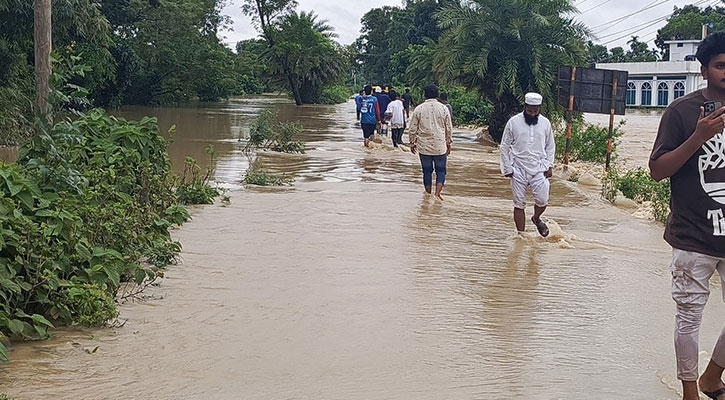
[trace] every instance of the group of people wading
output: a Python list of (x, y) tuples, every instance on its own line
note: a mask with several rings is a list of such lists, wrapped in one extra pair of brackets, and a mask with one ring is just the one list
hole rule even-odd
[[(699, 391), (716, 400), (725, 400), (725, 383), (721, 380), (725, 367), (725, 329), (721, 332), (704, 372), (700, 376), (698, 336), (704, 308), (710, 295), (709, 282), (716, 271), (720, 276), (721, 285), (725, 288), (725, 131), (725, 30), (711, 34), (699, 44), (696, 57), (701, 64), (701, 73), (708, 86), (676, 99), (663, 113), (649, 162), (651, 177), (658, 181), (670, 177), (671, 211), (666, 225), (664, 238), (673, 248), (671, 263), (672, 284), (671, 293), (677, 307), (675, 337), (677, 376), (682, 383), (684, 400), (699, 400)], [(540, 219), (548, 204), (555, 149), (554, 137), (550, 121), (539, 114), (543, 97), (536, 93), (527, 93), (521, 114), (514, 115), (505, 126), (500, 149), (501, 174), (509, 178), (513, 196), (515, 225), (519, 233), (525, 230), (526, 191), (533, 191), (534, 207), (533, 222), (542, 236), (549, 235), (548, 226)], [(426, 193), (432, 193), (432, 172), (436, 173), (435, 196), (440, 197), (445, 182), (447, 157), (451, 152), (451, 112), (438, 98), (438, 88), (432, 84), (424, 89), (426, 100), (413, 111), (409, 124), (409, 145), (412, 152), (419, 154)], [(393, 139), (396, 146), (402, 143), (401, 116), (398, 106), (388, 107), (381, 117), (379, 105), (368, 85), (358, 105), (358, 111), (362, 113), (362, 127), (366, 146), (379, 121), (390, 119), (396, 132)]]
[[(361, 124), (365, 146), (369, 147), (375, 132), (386, 132), (384, 127), (389, 121), (392, 134), (392, 142), (395, 147), (403, 144), (402, 135), (408, 124), (405, 117), (409, 117), (408, 144), (412, 153), (419, 155), (423, 174), (423, 183), (426, 192), (442, 200), (442, 194), (447, 172), (447, 157), (451, 154), (452, 138), (452, 108), (445, 93), (439, 94), (437, 86), (431, 84), (424, 88), (425, 101), (409, 113), (412, 99), (408, 88), (401, 102), (395, 90), (376, 89), (376, 96), (371, 85), (367, 85), (360, 96), (356, 97), (357, 114)], [(522, 233), (525, 229), (526, 194), (529, 189), (533, 192), (535, 203), (534, 214), (531, 219), (540, 234), (545, 237), (549, 235), (549, 229), (541, 217), (548, 204), (549, 196), (549, 180), (553, 171), (555, 148), (553, 130), (549, 120), (539, 114), (543, 97), (537, 93), (528, 93), (525, 97), (524, 111), (510, 119), (505, 128), (501, 145), (501, 173), (510, 179), (514, 202), (514, 219), (517, 230)], [(433, 175), (435, 171), (435, 192), (433, 192)]]

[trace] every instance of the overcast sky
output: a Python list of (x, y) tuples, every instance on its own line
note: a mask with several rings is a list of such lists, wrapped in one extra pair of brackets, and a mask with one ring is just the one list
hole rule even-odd
[[(627, 48), (626, 42), (633, 34), (639, 36), (640, 40), (649, 41), (650, 47), (654, 47), (653, 42), (657, 29), (664, 25), (666, 17), (672, 12), (674, 6), (681, 7), (688, 4), (697, 4), (701, 6), (720, 4), (722, 0), (575, 0), (575, 4), (581, 13), (574, 17), (584, 23), (600, 38), (594, 41), (610, 48), (620, 46)], [(338, 41), (343, 44), (351, 44), (360, 34), (360, 18), (371, 9), (385, 5), (402, 6), (402, 0), (299, 0), (299, 10), (313, 11), (321, 17), (328, 20), (339, 36)], [(222, 32), (223, 40), (232, 47), (240, 40), (256, 37), (258, 34), (252, 26), (249, 18), (241, 13), (242, 0), (230, 0), (224, 12), (233, 20), (233, 30)], [(636, 14), (624, 19), (616, 20), (632, 13)]]

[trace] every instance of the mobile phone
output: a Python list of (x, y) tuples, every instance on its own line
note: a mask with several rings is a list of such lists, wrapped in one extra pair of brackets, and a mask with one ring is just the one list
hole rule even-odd
[(707, 116), (716, 110), (722, 107), (722, 105), (721, 101), (708, 101), (703, 104), (704, 110), (704, 116)]

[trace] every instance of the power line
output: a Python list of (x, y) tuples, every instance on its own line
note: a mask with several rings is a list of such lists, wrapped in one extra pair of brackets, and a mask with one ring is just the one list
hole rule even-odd
[(644, 7), (636, 11), (631, 13), (599, 25), (591, 28), (596, 29), (604, 26), (611, 25), (613, 26), (620, 22), (621, 22), (635, 15), (671, 1), (672, 0), (655, 0), (650, 3)]
[[(657, 18), (630, 28), (612, 34), (606, 35), (601, 38), (608, 37), (618, 33), (627, 32), (627, 34), (605, 42), (600, 44), (606, 45), (617, 41), (627, 37), (638, 31), (649, 27), (661, 22), (665, 20), (674, 14), (673, 12), (661, 17)], [(714, 4), (720, 0), (700, 0), (693, 4), (696, 6), (710, 2)], [(670, 0), (663, 0), (668, 1)]]
[(613, 0), (606, 0), (586, 10), (581, 12), (580, 15), (584, 14), (597, 8)]
[(606, 35), (600, 36), (595, 35), (597, 34), (593, 35), (599, 40), (619, 34), (630, 31), (639, 27), (641, 27), (655, 21), (658, 22), (665, 20), (671, 16), (672, 15), (671, 13), (657, 18), (653, 20), (646, 21), (642, 23), (616, 32), (610, 33)]
[(605, 45), (606, 45), (620, 40), (630, 36), (640, 30), (643, 29), (647, 28), (660, 22), (662, 21), (654, 21), (641, 28), (636, 28), (638, 29), (631, 30), (626, 34), (622, 36), (616, 38), (600, 44)]

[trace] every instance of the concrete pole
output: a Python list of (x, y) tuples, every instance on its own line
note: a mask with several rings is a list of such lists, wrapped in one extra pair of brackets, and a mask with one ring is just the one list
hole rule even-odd
[(34, 7), (34, 32), (35, 54), (36, 103), (39, 113), (45, 115), (48, 111), (48, 99), (50, 91), (49, 82), (51, 71), (51, 63), (50, 58), (52, 43), (51, 0), (35, 0)]

